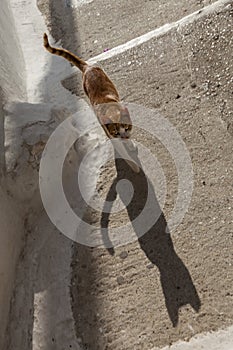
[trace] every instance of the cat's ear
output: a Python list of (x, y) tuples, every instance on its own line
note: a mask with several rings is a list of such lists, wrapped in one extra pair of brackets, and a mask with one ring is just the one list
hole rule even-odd
[(126, 123), (131, 124), (131, 120), (129, 112), (127, 107), (125, 107), (121, 110), (121, 114), (122, 122)]
[(112, 124), (112, 120), (109, 118), (105, 116), (101, 116), (100, 119), (101, 124), (104, 125), (108, 124)]
[(129, 116), (129, 112), (127, 107), (123, 107), (125, 108), (121, 109), (121, 114), (122, 118), (124, 116)]
[(126, 107), (124, 107), (123, 110), (125, 113), (129, 114), (128, 108)]

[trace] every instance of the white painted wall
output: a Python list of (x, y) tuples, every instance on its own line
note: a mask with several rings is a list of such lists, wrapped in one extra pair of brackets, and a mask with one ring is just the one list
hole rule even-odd
[[(1, 176), (0, 170), (0, 321), (0, 350), (18, 349), (23, 350), (31, 348), (36, 349), (50, 349), (52, 336), (56, 339), (62, 348), (80, 349), (76, 335), (70, 299), (70, 265), (72, 253), (72, 242), (60, 235), (49, 221), (46, 213), (42, 211), (42, 204), (40, 200), (38, 186), (38, 172), (28, 164), (29, 152), (24, 144), (32, 146), (42, 139), (46, 139), (51, 133), (51, 126), (46, 127), (42, 122), (46, 122), (53, 118), (58, 124), (66, 116), (68, 110), (77, 111), (77, 98), (62, 87), (60, 81), (70, 75), (72, 70), (69, 64), (58, 57), (52, 57), (43, 47), (42, 34), (47, 30), (42, 16), (38, 10), (36, 0), (1, 0), (0, 23), (0, 92), (4, 96), (0, 101), (0, 128), (3, 132), (3, 120), (5, 132), (0, 137), (0, 154), (5, 154), (7, 177)], [(32, 230), (23, 243), (25, 229), (24, 219), (28, 213), (33, 214), (27, 218)], [(7, 187), (12, 194), (13, 198), (7, 194)], [(5, 137), (5, 153), (3, 151), (4, 135)], [(23, 252), (22, 256), (19, 255), (23, 246)], [(80, 105), (87, 105), (81, 100)], [(1, 108), (7, 102), (5, 109)], [(51, 262), (51, 255), (55, 260)], [(9, 312), (11, 301), (11, 312)]]
[(7, 99), (17, 99), (25, 98), (26, 93), (25, 78), (25, 68), (23, 56), (19, 43), (16, 32), (15, 25), (12, 12), (8, 0), (1, 0), (0, 23), (0, 49), (1, 47), (0, 56), (0, 85)]

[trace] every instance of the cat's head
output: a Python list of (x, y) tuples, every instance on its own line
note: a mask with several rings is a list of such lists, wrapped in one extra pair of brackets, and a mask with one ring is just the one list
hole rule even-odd
[(121, 123), (112, 123), (111, 120), (108, 124), (104, 124), (112, 138), (119, 138), (126, 139), (130, 138), (131, 130), (132, 130), (132, 126), (131, 124)]
[(132, 124), (129, 113), (128, 109), (124, 106), (119, 103), (108, 103), (110, 104), (106, 104), (104, 110), (102, 108), (102, 112), (100, 118), (101, 123), (109, 137), (112, 138), (119, 138), (126, 139), (130, 138), (130, 134), (132, 129)]

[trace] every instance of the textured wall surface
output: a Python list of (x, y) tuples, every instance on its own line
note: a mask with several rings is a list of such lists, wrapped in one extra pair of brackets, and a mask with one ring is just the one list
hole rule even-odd
[(24, 98), (26, 93), (25, 84), (25, 69), (23, 57), (20, 46), (19, 46), (13, 17), (12, 12), (10, 8), (9, 1), (5, 0), (1, 0), (0, 25), (0, 49), (1, 47), (0, 56), (0, 85), (4, 94), (7, 99), (17, 99)]
[(5, 164), (4, 135), (4, 103), (11, 101), (26, 98), (25, 73), (23, 55), (19, 46), (12, 13), (10, 8), (9, 1), (5, 0), (1, 0), (0, 23), (0, 88), (0, 182), (0, 272), (0, 317), (1, 321), (0, 344), (2, 350), (2, 343), (4, 339), (4, 333), (7, 321), (15, 274), (15, 268), (22, 245), (21, 242), (23, 235), (23, 225), (20, 213), (17, 213), (17, 204), (7, 195), (3, 185), (4, 181)]
[(1, 350), (4, 338), (5, 329), (7, 324), (10, 302), (12, 294), (13, 287), (15, 276), (15, 267), (22, 245), (22, 239), (24, 230), (22, 216), (18, 210), (19, 206), (15, 203), (13, 203), (12, 199), (6, 194), (4, 190), (0, 186), (0, 317), (1, 321), (0, 344)]

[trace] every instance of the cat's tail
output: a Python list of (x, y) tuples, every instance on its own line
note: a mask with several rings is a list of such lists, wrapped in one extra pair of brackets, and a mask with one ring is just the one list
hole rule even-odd
[(82, 72), (86, 72), (85, 71), (88, 66), (88, 64), (83, 60), (69, 51), (64, 49), (57, 48), (51, 47), (49, 43), (47, 34), (45, 32), (43, 37), (44, 41), (44, 47), (51, 53), (60, 56), (64, 57), (66, 59), (74, 65), (78, 67)]

